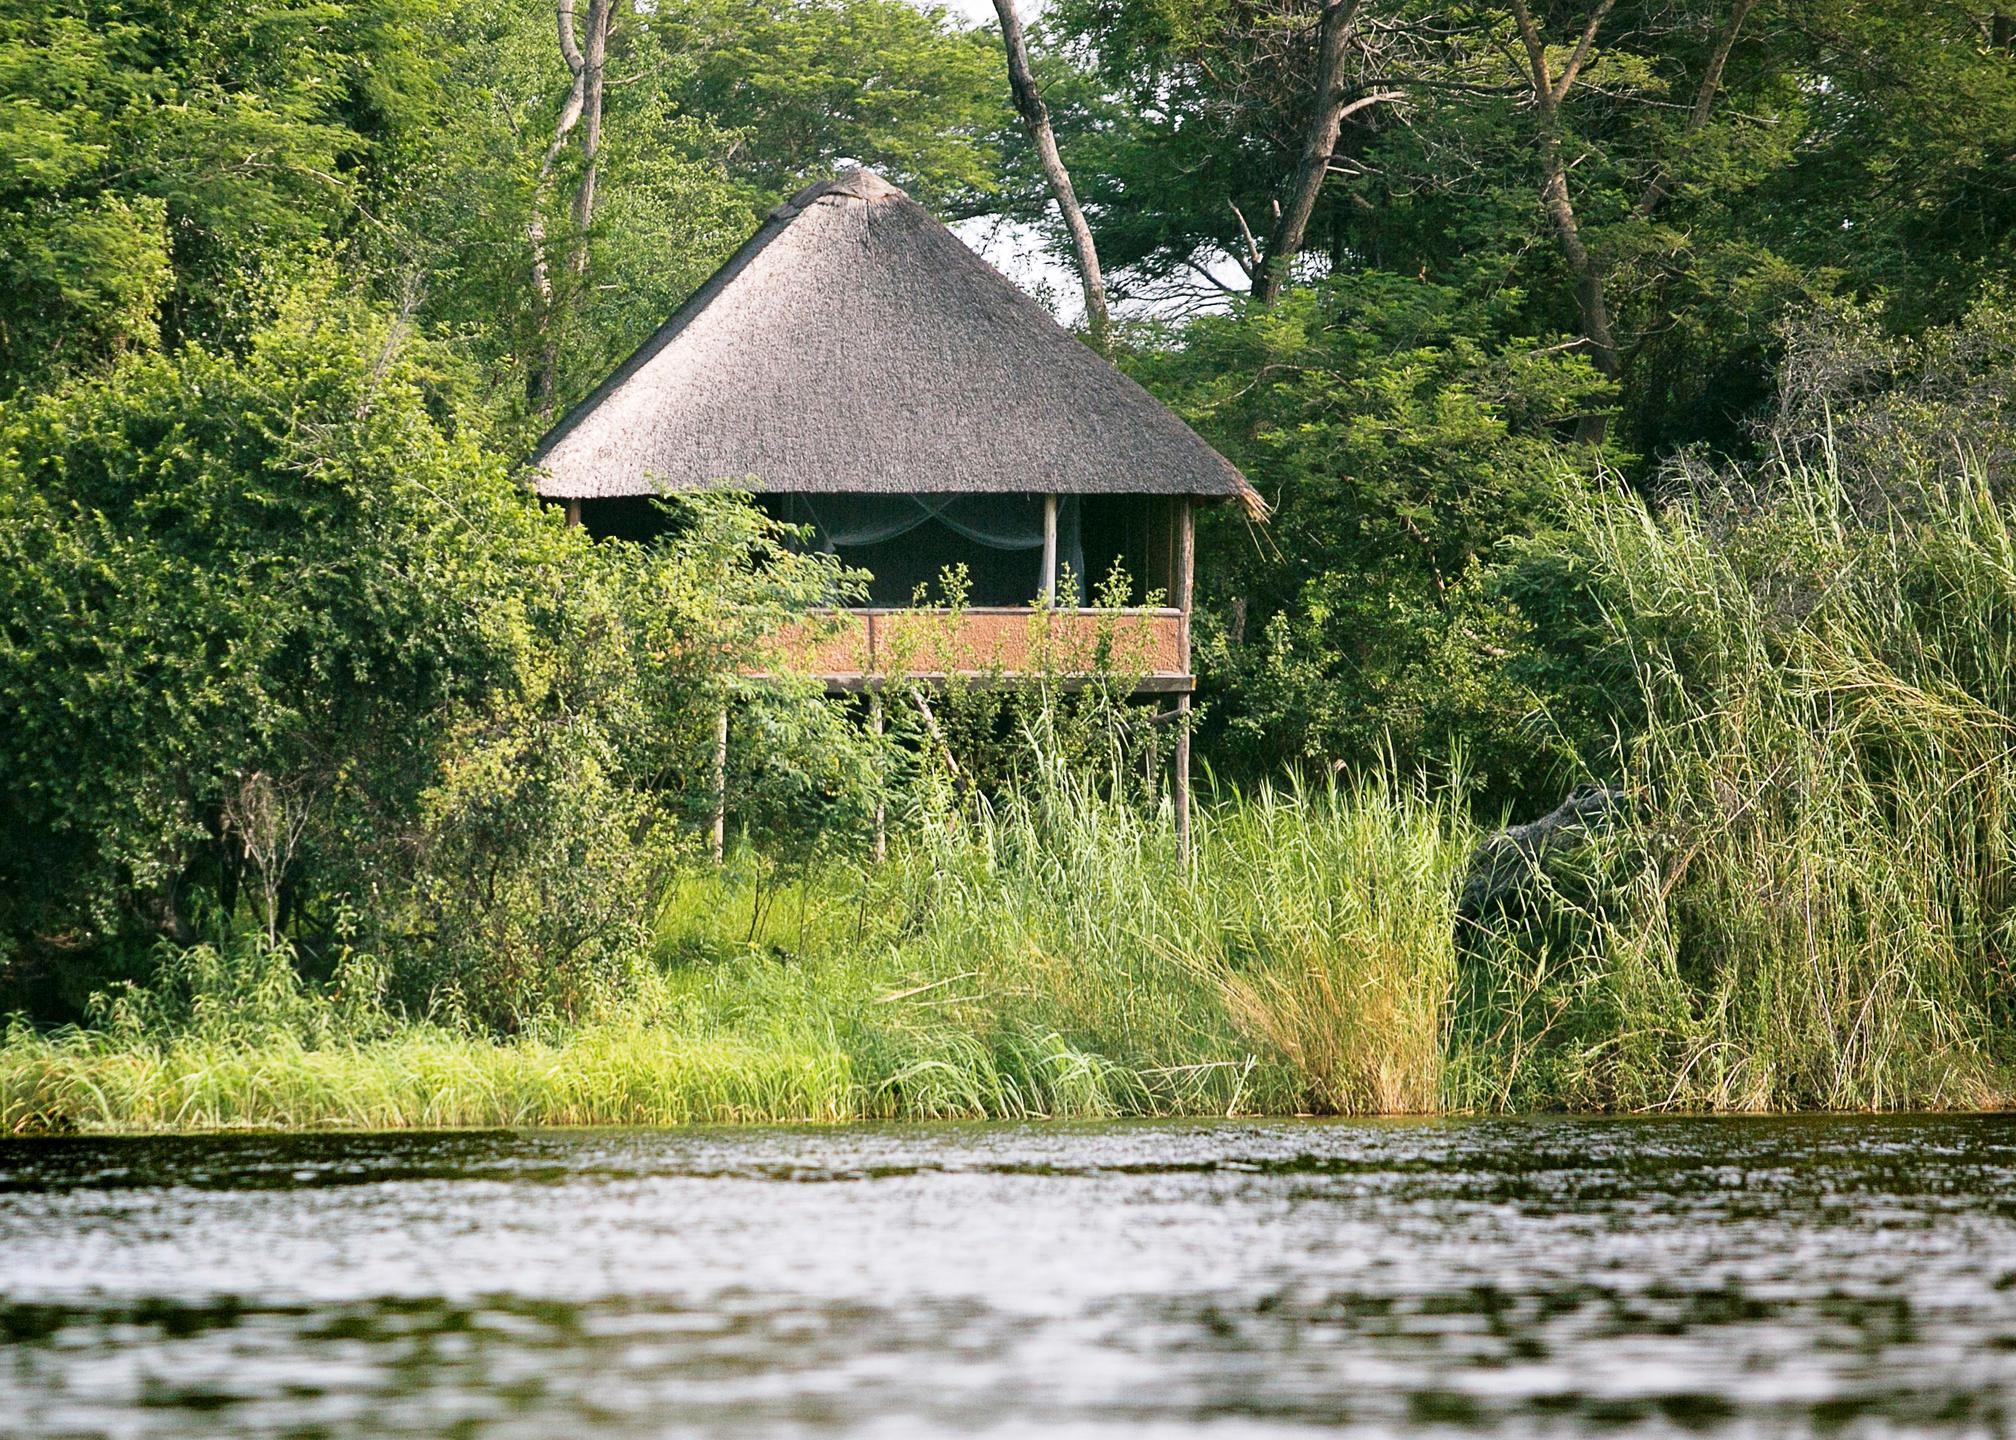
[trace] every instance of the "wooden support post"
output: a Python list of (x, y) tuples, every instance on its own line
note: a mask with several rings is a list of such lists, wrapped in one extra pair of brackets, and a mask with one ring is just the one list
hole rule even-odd
[(566, 521), (568, 525), (577, 527), (583, 525), (582, 517), (581, 500), (577, 497), (567, 497), (565, 504)]
[[(1181, 668), (1189, 684), (1194, 687), (1191, 653), (1191, 617), (1193, 598), (1195, 544), (1193, 499), (1186, 496), (1180, 501), (1174, 603), (1179, 612), (1179, 648)], [(1179, 694), (1174, 780), (1177, 839), (1180, 858), (1187, 864), (1190, 857), (1191, 804), (1190, 785), (1191, 739), (1190, 728), (1191, 692), (1188, 688)]]
[(711, 827), (711, 851), (714, 862), (718, 865), (725, 860), (727, 753), (729, 730), (729, 712), (725, 701), (718, 712), (713, 761), (713, 811)]
[(1044, 543), (1039, 600), (1054, 602), (1058, 578), (1058, 496), (1053, 493), (1044, 495)]
[(1155, 794), (1155, 784), (1159, 767), (1159, 738), (1155, 732), (1159, 723), (1153, 707), (1158, 703), (1157, 697), (1151, 697), (1148, 721), (1142, 732), (1141, 754), (1143, 779), (1147, 795), (1152, 798)]
[(887, 844), (886, 821), (886, 800), (883, 785), (885, 779), (881, 744), (885, 731), (882, 694), (877, 690), (870, 693), (870, 717), (872, 732), (877, 740), (876, 763), (876, 790), (874, 802), (874, 823), (873, 858), (878, 864), (886, 859)]

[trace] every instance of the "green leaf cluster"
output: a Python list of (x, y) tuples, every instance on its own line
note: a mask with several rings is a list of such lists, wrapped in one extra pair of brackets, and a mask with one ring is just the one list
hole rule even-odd
[(1142, 359), (1139, 372), (1251, 476), (1261, 477), (1275, 516), (1257, 529), (1232, 514), (1211, 514), (1206, 536), (1214, 562), (1199, 582), (1215, 623), (1200, 637), (1214, 688), (1227, 697), (1220, 746), (1240, 769), (1268, 769), (1286, 762), (1366, 769), (1396, 754), (1411, 763), (1467, 749), (1470, 772), (1499, 794), (1541, 777), (1560, 754), (1534, 744), (1531, 722), (1541, 701), (1515, 681), (1505, 664), (1522, 642), (1522, 625), (1492, 590), (1489, 575), (1510, 540), (1547, 527), (1565, 469), (1595, 467), (1606, 454), (1569, 443), (1579, 417), (1614, 404), (1614, 388), (1568, 348), (1518, 333), (1520, 296), (1476, 303), (1454, 287), (1368, 270), (1290, 291), (1278, 305), (1193, 321), (1175, 346)]
[(391, 958), (407, 999), (423, 1004), (451, 983), (478, 1013), (496, 1019), (528, 1003), (570, 1003), (642, 933), (636, 898), (677, 855), (706, 790), (713, 717), (730, 671), (751, 667), (764, 636), (811, 604), (839, 595), (844, 576), (824, 557), (799, 555), (761, 514), (730, 496), (690, 502), (677, 538), (656, 549), (595, 545), (528, 494), (471, 423), (463, 369), (439, 347), (323, 287), (297, 292), (237, 359), (198, 348), (128, 359), (103, 381), (15, 408), (0, 429), (0, 676), (11, 714), (0, 750), (12, 776), (0, 813), (0, 927), (41, 958), (161, 935), (183, 942), (253, 923), (315, 955), (354, 943)]

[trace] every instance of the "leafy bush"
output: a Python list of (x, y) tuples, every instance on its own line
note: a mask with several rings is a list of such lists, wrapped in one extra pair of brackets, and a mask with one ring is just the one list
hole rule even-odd
[(348, 937), (393, 960), (395, 991), (419, 1005), (444, 986), (493, 1022), (547, 1003), (569, 1007), (643, 936), (640, 901), (662, 877), (709, 782), (712, 717), (731, 673), (786, 616), (836, 593), (841, 577), (827, 560), (792, 553), (775, 526), (734, 496), (687, 501), (678, 538), (656, 549), (595, 545), (535, 501), (477, 437), (453, 368), (436, 348), (325, 288), (302, 291), (238, 361), (197, 349), (127, 361), (105, 379), (0, 415), (0, 685), (13, 707), (0, 752), (13, 780), (0, 800), (0, 924), (24, 969), (48, 968), (51, 956), (148, 951), (159, 934), (184, 945), (256, 923), (270, 946), (291, 937), (310, 969)]

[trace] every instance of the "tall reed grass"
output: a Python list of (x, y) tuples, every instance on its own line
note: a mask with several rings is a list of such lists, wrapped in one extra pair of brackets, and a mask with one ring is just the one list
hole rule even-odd
[(1578, 495), (1571, 527), (1642, 686), (1648, 722), (1624, 758), (1635, 822), (1592, 859), (1599, 881), (1554, 888), (1549, 905), (1477, 940), (1477, 974), (1459, 1020), (1459, 1103), (1506, 1106), (1872, 1109), (1997, 1103), (2008, 1095), (2016, 993), (2009, 956), (2016, 906), (2016, 538), (2009, 515), (1970, 466), (1941, 479), (1888, 477), (1880, 490), (1822, 463), (1784, 462), (1736, 487), (1721, 479), (1657, 516), (1620, 492)]

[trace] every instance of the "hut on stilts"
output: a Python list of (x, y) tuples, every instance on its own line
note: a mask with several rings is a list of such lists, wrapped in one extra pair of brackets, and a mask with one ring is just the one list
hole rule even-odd
[[(664, 492), (730, 485), (752, 490), (775, 515), (809, 527), (819, 543), (873, 576), (869, 605), (849, 612), (838, 634), (801, 647), (791, 659), (837, 694), (878, 694), (900, 652), (907, 677), (942, 680), (952, 674), (1014, 677), (1034, 624), (1057, 641), (1050, 654), (1088, 653), (1114, 612), (1086, 608), (1085, 586), (1120, 568), (1133, 580), (1135, 605), (1122, 613), (1141, 642), (1129, 657), (1140, 694), (1172, 702), (1177, 724), (1173, 783), (1180, 833), (1188, 840), (1194, 507), (1230, 499), (1261, 512), (1259, 498), (1238, 471), (1163, 405), (1064, 328), (897, 187), (864, 169), (795, 194), (625, 362), (543, 438), (533, 455), (537, 490), (598, 536), (648, 538), (663, 521), (651, 498)], [(969, 574), (967, 601), (919, 652), (916, 588), (958, 564)]]

